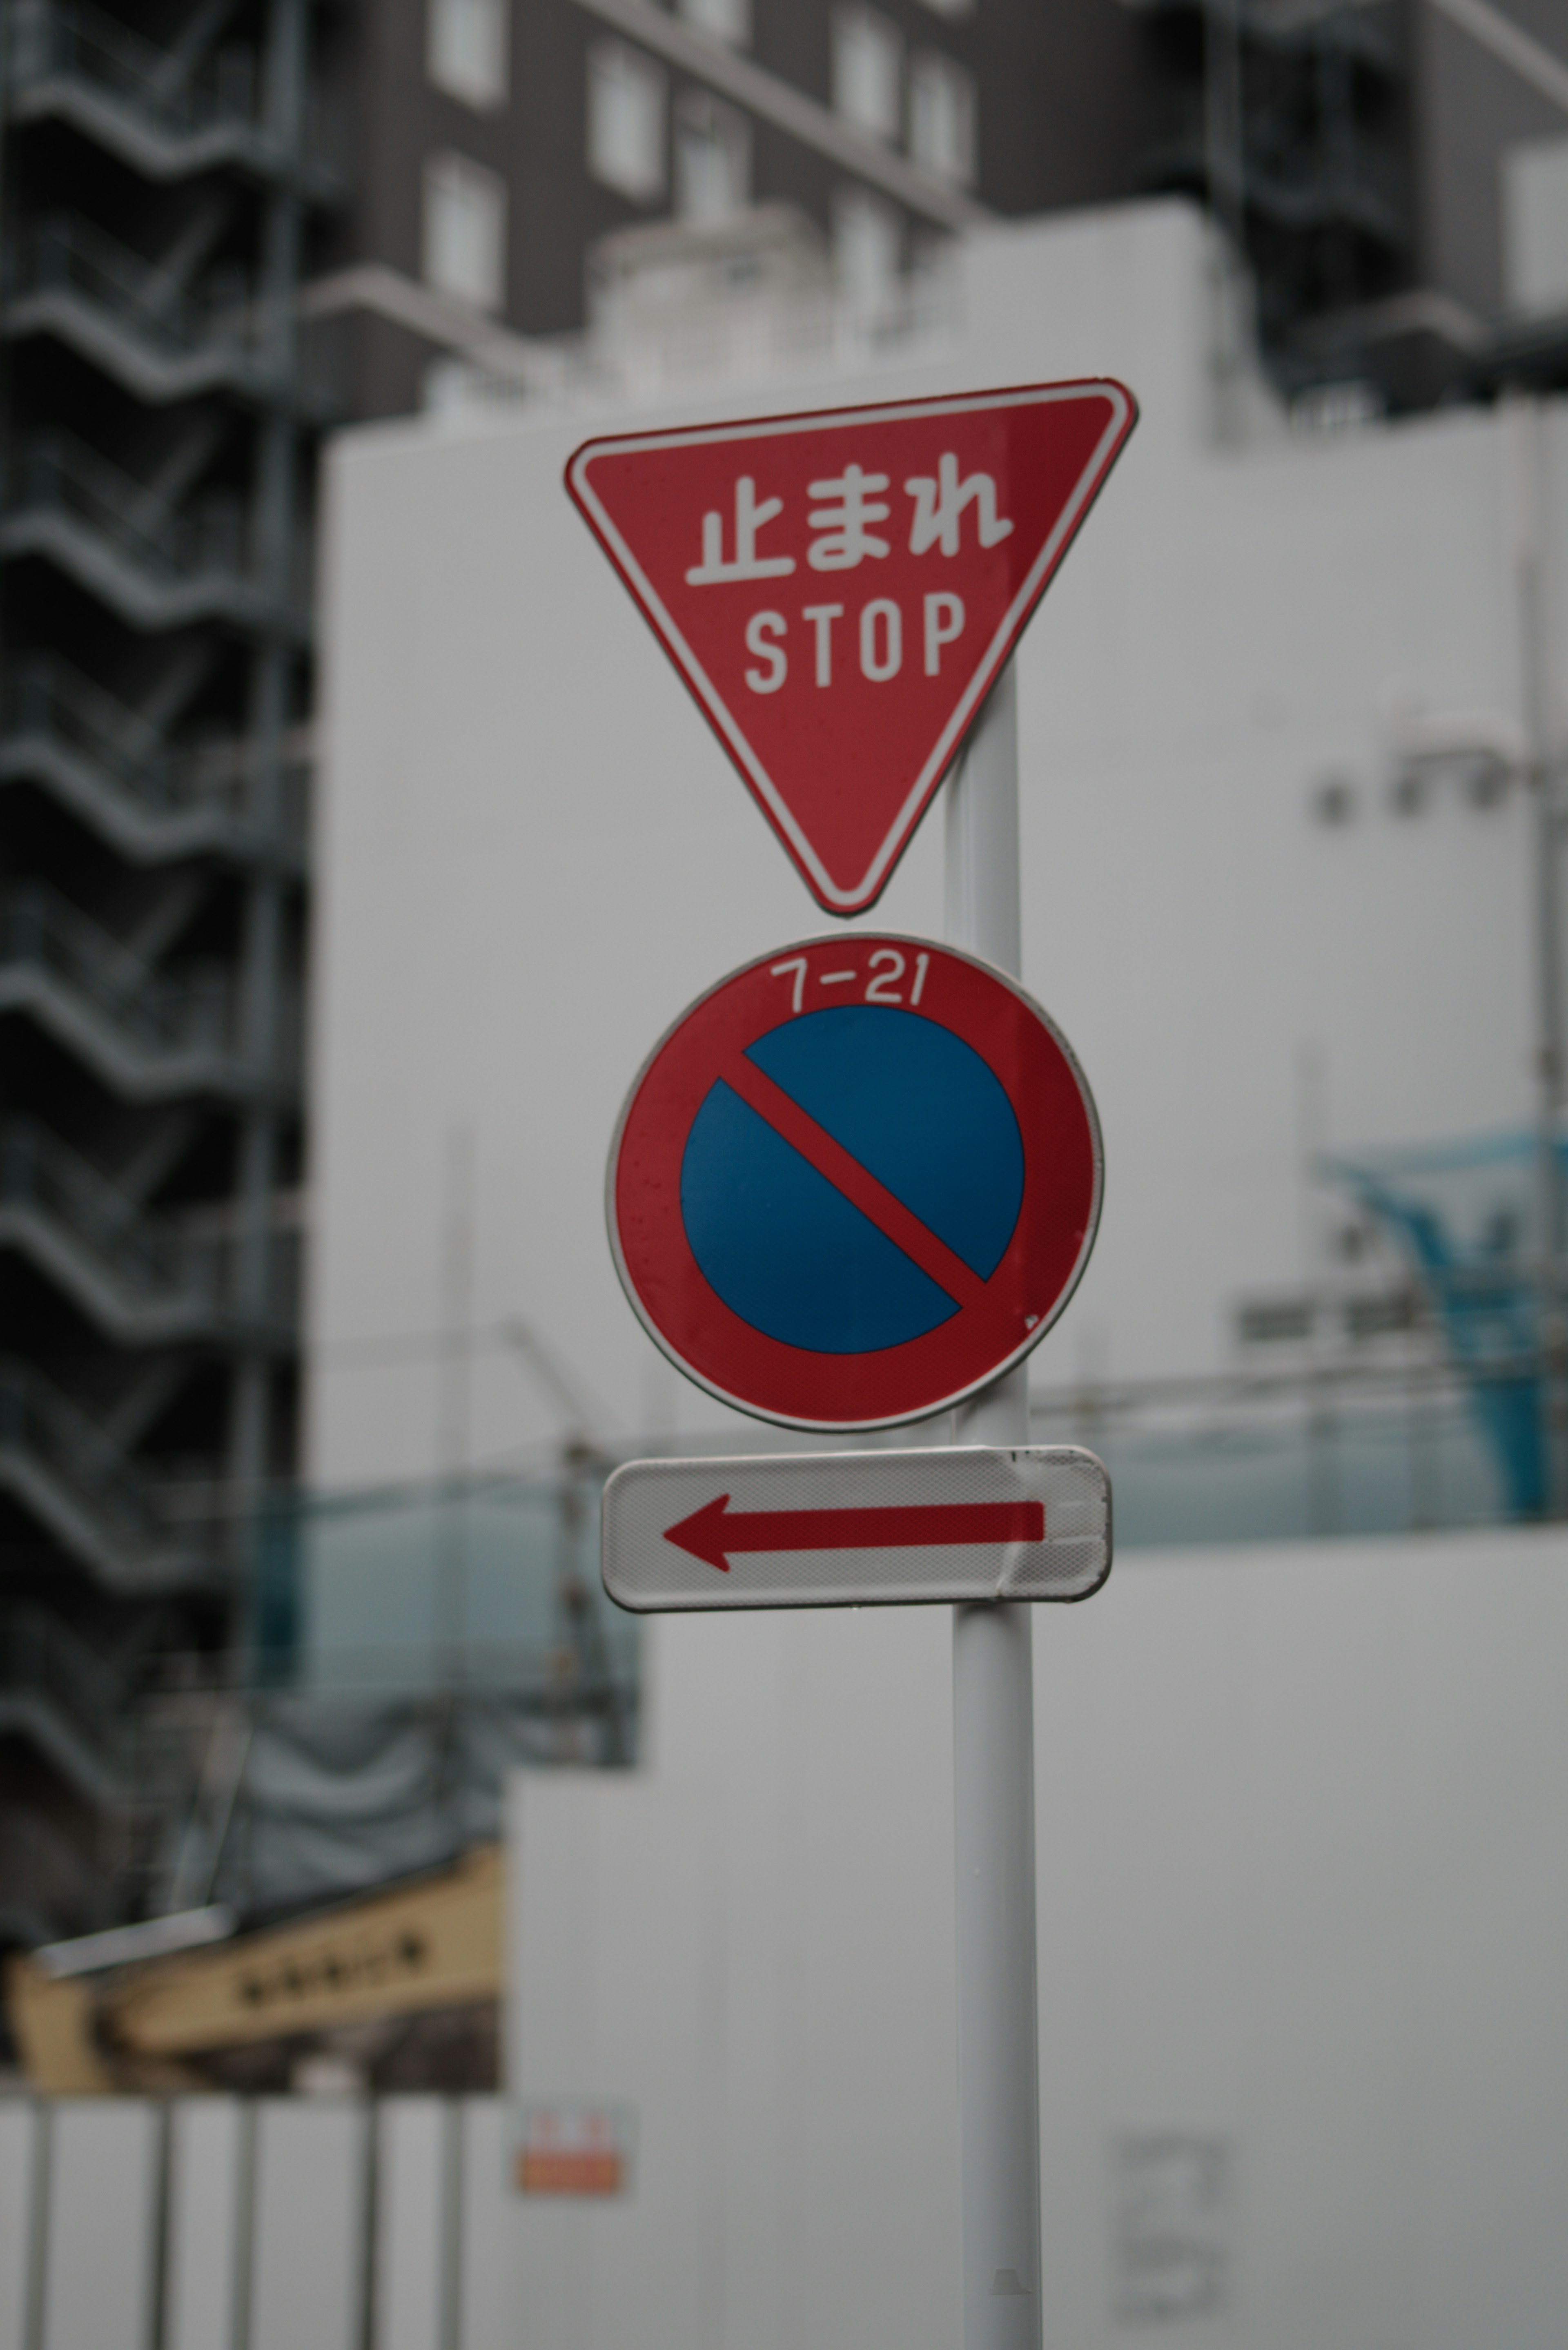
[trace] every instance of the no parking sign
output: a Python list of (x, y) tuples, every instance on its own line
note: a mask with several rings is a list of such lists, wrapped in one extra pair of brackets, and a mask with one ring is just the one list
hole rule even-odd
[(1069, 1046), (1044, 1011), (1004, 974), (964, 953), (910, 937), (863, 933), (780, 949), (732, 974), (689, 1008), (656, 1047), (632, 1087), (611, 1147), (607, 1204), (615, 1260), (631, 1303), (651, 1335), (689, 1377), (717, 1397), (759, 1417), (802, 1428), (858, 1430), (937, 1414), (986, 1386), (1023, 1357), (1062, 1312), (1087, 1262), (1099, 1215), (1104, 1165), (1094, 1103)]

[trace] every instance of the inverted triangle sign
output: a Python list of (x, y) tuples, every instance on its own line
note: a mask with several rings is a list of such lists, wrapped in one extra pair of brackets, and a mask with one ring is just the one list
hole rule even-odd
[(877, 899), (1136, 421), (1136, 402), (1119, 382), (1096, 380), (590, 440), (569, 461), (566, 485), (821, 906), (840, 916), (861, 912)]

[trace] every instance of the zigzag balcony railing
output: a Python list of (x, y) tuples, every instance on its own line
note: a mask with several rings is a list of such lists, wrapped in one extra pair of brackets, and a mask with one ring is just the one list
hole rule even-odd
[(1331, 9), (1280, 7), (1270, 0), (1251, 0), (1238, 6), (1238, 0), (1141, 0), (1150, 16), (1177, 16), (1193, 14), (1220, 19), (1223, 27), (1269, 52), (1309, 57), (1326, 51), (1341, 51), (1390, 78), (1403, 78), (1405, 68), (1399, 49), (1386, 25), (1372, 17), (1366, 7), (1352, 0)]
[[(94, 790), (136, 817), (171, 820), (205, 816), (237, 832), (250, 828), (254, 754), (245, 743), (223, 737), (186, 745), (171, 745), (154, 726), (55, 655), (40, 653), (18, 657), (0, 681), (0, 758), (15, 771), (26, 765), (30, 744), (39, 758), (63, 759)], [(308, 768), (304, 760), (291, 755), (285, 768), (276, 839), (296, 856), (303, 846)]]
[[(210, 491), (192, 511), (171, 514), (157, 494), (67, 432), (47, 429), (25, 438), (10, 467), (6, 485), (6, 523), (14, 528), (36, 517), (57, 516), (78, 526), (120, 558), (152, 591), (206, 588), (231, 601), (265, 602), (270, 591), (253, 561), (246, 515), (238, 494)], [(287, 586), (292, 619), (300, 623), (309, 595), (309, 553), (304, 536), (299, 534), (293, 577)]]
[[(45, 883), (28, 880), (0, 893), (0, 966), (29, 966), (47, 974), (86, 1003), (144, 1054), (182, 1058), (203, 1053), (243, 1067), (236, 977), (228, 965), (208, 964), (178, 973), (154, 972)], [(300, 1019), (297, 995), (291, 991), (280, 1003), (280, 1037), (272, 1070), (260, 1073), (275, 1084), (288, 1084), (297, 1069)]]
[(91, 1803), (124, 1811), (130, 1808), (133, 1749), (129, 1680), (42, 1609), (23, 1606), (0, 1610), (0, 1720), (12, 1738), (23, 1737), (41, 1750)]
[(19, 89), (53, 78), (80, 79), (109, 99), (140, 114), (164, 134), (188, 134), (218, 127), (252, 128), (256, 126), (258, 79), (254, 54), (239, 47), (225, 48), (192, 73), (183, 69), (175, 57), (98, 9), (63, 0), (21, 0), (13, 12), (9, 69), (12, 85)]
[(259, 317), (245, 273), (239, 268), (213, 271), (195, 287), (180, 286), (156, 264), (136, 255), (79, 215), (59, 213), (36, 223), (24, 234), (5, 291), (11, 296), (67, 291), (79, 296), (164, 354), (180, 359), (213, 347), (250, 351), (258, 341)]
[(54, 1939), (92, 1931), (109, 1923), (114, 1912), (110, 1887), (101, 1868), (51, 1817), (35, 1805), (8, 1802), (0, 1814), (0, 1918), (6, 1932), (27, 1942)]
[(260, 65), (254, 47), (233, 42), (192, 65), (177, 47), (164, 49), (83, 0), (10, 0), (8, 27), (0, 17), (0, 39), (9, 31), (5, 59), (10, 107), (16, 115), (58, 110), (135, 170), (164, 182), (225, 163), (266, 178), (288, 176), (312, 203), (336, 203), (343, 194), (343, 174), (325, 160), (327, 151), (343, 144), (321, 120), (321, 91), (307, 91), (309, 127), (302, 153), (279, 143), (265, 118)]
[(279, 374), (266, 352), (266, 317), (244, 266), (226, 265), (210, 269), (193, 287), (181, 285), (162, 265), (131, 250), (79, 214), (59, 212), (35, 223), (18, 235), (3, 289), (14, 332), (36, 323), (27, 307), (64, 296), (67, 321), (75, 317), (96, 344), (87, 354), (119, 374), (138, 397), (174, 399), (224, 382), (254, 400), (300, 403), (319, 420), (333, 412), (337, 395), (317, 370), (306, 378), (295, 363)]
[(79, 1492), (102, 1525), (109, 1544), (134, 1554), (169, 1547), (171, 1530), (153, 1503), (146, 1479), (128, 1462), (120, 1448), (30, 1363), (0, 1359), (0, 1449), (26, 1455)]
[[(1299, 230), (1348, 225), (1380, 243), (1398, 246), (1408, 234), (1407, 203), (1399, 163), (1367, 139), (1356, 137), (1349, 153), (1323, 166), (1312, 143), (1289, 135), (1269, 136), (1257, 122), (1249, 122), (1241, 181), (1231, 162), (1223, 166), (1223, 177), (1213, 192), (1233, 203), (1243, 197), (1248, 209), (1283, 227)], [(1142, 179), (1147, 185), (1207, 182), (1211, 160), (1202, 100), (1195, 98), (1179, 106), (1170, 136), (1143, 160)]]
[(0, 1357), (0, 1479), (68, 1554), (106, 1588), (142, 1592), (188, 1587), (193, 1580), (223, 1582), (232, 1553), (232, 1530), (205, 1484), (162, 1485), (31, 1363)]
[[(18, 1606), (0, 1610), (0, 1691), (25, 1691), (51, 1704), (69, 1721), (76, 1732), (100, 1752), (119, 1747), (118, 1727), (125, 1712), (130, 1691), (123, 1677), (67, 1630), (56, 1617), (40, 1608)], [(4, 1369), (0, 1369), (0, 1434), (4, 1430), (6, 1399)]]
[[(64, 1232), (120, 1290), (143, 1306), (182, 1312), (190, 1324), (210, 1323), (215, 1331), (257, 1310), (243, 1295), (241, 1246), (233, 1232), (193, 1232), (150, 1217), (36, 1119), (16, 1116), (0, 1120), (0, 1209), (29, 1209)], [(270, 1234), (263, 1316), (282, 1327), (293, 1326), (298, 1285), (298, 1238), (289, 1232)]]
[(49, 431), (27, 436), (14, 464), (8, 503), (16, 513), (40, 508), (65, 512), (109, 541), (132, 562), (161, 581), (175, 582), (202, 573), (243, 574), (246, 567), (246, 535), (244, 511), (238, 497), (209, 497), (194, 514), (172, 515), (162, 509), (155, 496), (75, 437), (60, 431)]

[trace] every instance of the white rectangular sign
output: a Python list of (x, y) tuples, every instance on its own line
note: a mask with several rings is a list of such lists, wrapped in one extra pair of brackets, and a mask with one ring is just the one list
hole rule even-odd
[(1002, 1449), (959, 1448), (629, 1462), (610, 1476), (602, 1499), (602, 1574), (607, 1593), (622, 1607), (638, 1611), (1083, 1598), (1104, 1583), (1111, 1564), (1111, 1499), (1107, 1471), (1094, 1455), (1077, 1447)]

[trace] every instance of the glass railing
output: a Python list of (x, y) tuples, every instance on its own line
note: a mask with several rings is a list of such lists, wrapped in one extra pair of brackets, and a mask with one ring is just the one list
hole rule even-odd
[(1080, 1442), (1097, 1453), (1111, 1472), (1117, 1555), (1140, 1550), (1388, 1536), (1498, 1525), (1514, 1516), (1484, 1424), (1458, 1378), (1432, 1374), (1400, 1393), (1395, 1382), (1380, 1396), (1303, 1379), (1296, 1393), (1246, 1393), (1239, 1381), (1234, 1400), (1189, 1406), (1089, 1389), (1075, 1398), (1035, 1399), (1031, 1420), (1033, 1442)]

